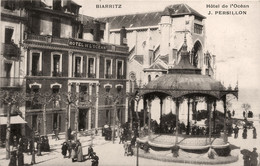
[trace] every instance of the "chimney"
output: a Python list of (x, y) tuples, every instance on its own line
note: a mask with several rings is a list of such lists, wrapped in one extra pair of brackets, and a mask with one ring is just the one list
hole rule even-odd
[(93, 31), (94, 41), (96, 41), (100, 42), (100, 22), (96, 21), (94, 21), (94, 27)]
[(123, 26), (120, 30), (120, 45), (122, 45), (126, 46), (127, 44), (126, 31), (125, 27)]

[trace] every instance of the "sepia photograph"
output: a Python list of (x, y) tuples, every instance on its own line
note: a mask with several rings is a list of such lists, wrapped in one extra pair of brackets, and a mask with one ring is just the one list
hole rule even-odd
[(260, 83), (260, 0), (230, 0), (187, 0), (183, 1), (175, 0), (1, 0), (0, 75), (0, 166), (74, 166), (204, 166), (208, 165), (219, 166), (260, 166)]

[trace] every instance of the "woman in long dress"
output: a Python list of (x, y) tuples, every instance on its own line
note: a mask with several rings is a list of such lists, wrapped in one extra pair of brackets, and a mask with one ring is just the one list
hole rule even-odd
[(78, 142), (77, 145), (77, 160), (78, 162), (82, 162), (84, 158), (83, 155), (82, 147), (80, 142)]

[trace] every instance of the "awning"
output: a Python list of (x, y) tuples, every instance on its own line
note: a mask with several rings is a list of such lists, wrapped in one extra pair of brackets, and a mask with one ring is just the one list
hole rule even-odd
[[(23, 124), (27, 123), (25, 120), (18, 115), (16, 116), (11, 116), (10, 119), (10, 124)], [(0, 125), (6, 125), (7, 123), (7, 117), (0, 117)]]

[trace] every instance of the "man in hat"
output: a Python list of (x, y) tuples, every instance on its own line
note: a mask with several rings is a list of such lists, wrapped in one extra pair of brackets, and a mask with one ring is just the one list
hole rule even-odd
[(257, 148), (253, 148), (253, 151), (251, 152), (250, 159), (250, 166), (257, 166), (258, 160), (257, 162), (258, 155), (257, 151), (256, 153)]

